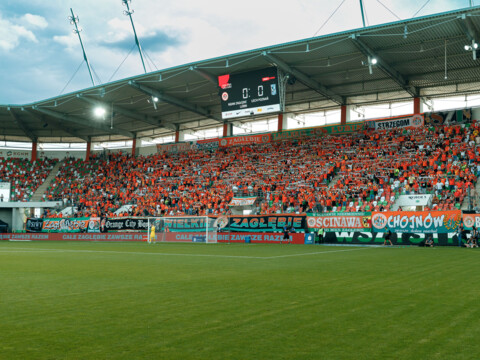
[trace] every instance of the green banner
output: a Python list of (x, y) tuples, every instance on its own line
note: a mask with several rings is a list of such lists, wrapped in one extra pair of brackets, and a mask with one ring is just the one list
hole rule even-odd
[(364, 129), (364, 122), (357, 122), (357, 123), (345, 125), (331, 125), (319, 127), (290, 130), (274, 133), (271, 134), (271, 140), (276, 141), (292, 139), (314, 136), (319, 136), (323, 134), (343, 134), (361, 131)]

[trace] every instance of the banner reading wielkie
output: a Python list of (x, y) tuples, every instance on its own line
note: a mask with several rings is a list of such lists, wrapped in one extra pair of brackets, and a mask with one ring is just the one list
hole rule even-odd
[(461, 220), (462, 214), (460, 210), (454, 211), (410, 211), (372, 212), (372, 230), (375, 232), (385, 232), (389, 229), (395, 233), (447, 233), (456, 231)]

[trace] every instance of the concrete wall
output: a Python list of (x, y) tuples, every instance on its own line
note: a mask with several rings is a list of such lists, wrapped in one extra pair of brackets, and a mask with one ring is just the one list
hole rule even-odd
[(12, 213), (12, 209), (4, 208), (0, 208), (0, 219), (9, 225), (9, 231), (12, 231), (13, 218)]

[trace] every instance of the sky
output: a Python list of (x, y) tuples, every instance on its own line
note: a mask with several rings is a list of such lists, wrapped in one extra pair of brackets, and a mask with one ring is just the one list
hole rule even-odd
[[(0, 104), (26, 104), (46, 99), (92, 86), (79, 41), (68, 18), (71, 7), (78, 19), (82, 38), (88, 58), (94, 70), (96, 84), (104, 83), (142, 74), (143, 68), (135, 44), (130, 19), (123, 13), (126, 8), (120, 0), (0, 0)], [(286, 2), (275, 0), (244, 0), (240, 1), (224, 0), (132, 0), (129, 5), (140, 42), (145, 53), (148, 72), (248, 50), (362, 27), (359, 0), (293, 0)], [(469, 7), (470, 0), (362, 0), (365, 6), (367, 25), (375, 25), (420, 16)]]

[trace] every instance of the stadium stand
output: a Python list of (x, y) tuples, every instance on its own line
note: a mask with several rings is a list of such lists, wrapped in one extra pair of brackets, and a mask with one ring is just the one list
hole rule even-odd
[[(459, 208), (468, 190), (475, 186), (480, 169), (479, 136), (480, 122), (465, 125), (441, 126), (376, 131), (370, 130), (348, 135), (328, 135), (261, 144), (246, 145), (174, 154), (158, 154), (146, 157), (134, 157), (119, 153), (106, 156), (93, 156), (88, 162), (72, 159), (66, 160), (47, 193), (46, 200), (63, 200), (67, 204), (76, 206), (77, 210), (74, 216), (142, 216), (228, 214), (228, 204), (234, 196), (258, 196), (258, 213), (265, 214), (294, 212), (349, 211), (389, 211), (400, 194), (433, 193), (433, 210), (448, 210)], [(114, 214), (115, 210), (126, 204), (133, 205), (128, 212)], [(46, 216), (59, 216), (51, 213)]]
[(2, 182), (11, 182), (11, 190), (10, 201), (29, 201), (36, 190), (45, 180), (50, 172), (58, 161), (58, 159), (49, 159), (37, 160), (33, 163), (26, 159), (12, 158), (0, 158), (0, 178)]

